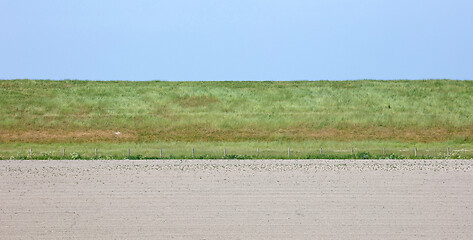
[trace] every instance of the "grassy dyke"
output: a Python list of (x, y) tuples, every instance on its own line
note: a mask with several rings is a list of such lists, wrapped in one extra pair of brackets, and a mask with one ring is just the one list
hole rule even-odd
[(451, 142), (456, 144), (473, 143), (473, 81), (433, 80), (411, 81), (377, 81), (373, 80), (353, 81), (233, 82), (163, 82), (159, 81), (141, 82), (113, 81), (109, 82), (91, 81), (8, 80), (0, 82), (0, 143), (94, 143), (199, 142), (246, 142), (250, 141), (271, 142), (336, 141), (346, 142), (355, 141), (396, 141), (414, 143)]
[[(113, 81), (109, 82), (91, 81), (8, 80), (0, 82), (0, 159), (95, 159), (95, 148), (99, 149), (98, 158), (106, 159), (145, 158), (160, 158), (159, 149), (163, 149), (163, 158), (191, 158), (191, 148), (195, 149), (195, 158), (223, 159), (223, 148), (228, 152), (226, 158), (288, 158), (286, 149), (291, 148), (291, 158), (401, 158), (414, 157), (414, 147), (418, 148), (418, 158), (446, 158), (446, 148), (451, 147), (451, 157), (473, 158), (473, 81), (432, 80), (414, 81), (376, 81), (372, 80), (354, 81), (238, 82), (133, 82)], [(28, 155), (30, 147), (34, 150), (32, 156)], [(63, 147), (68, 153), (62, 158)], [(131, 151), (131, 156), (126, 155), (129, 147)]]

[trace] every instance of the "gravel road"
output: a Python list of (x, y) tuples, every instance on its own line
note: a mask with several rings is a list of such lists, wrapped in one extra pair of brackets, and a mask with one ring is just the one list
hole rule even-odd
[(0, 239), (290, 239), (473, 239), (473, 160), (135, 160), (110, 160), (32, 161), (6, 160), (0, 162)]

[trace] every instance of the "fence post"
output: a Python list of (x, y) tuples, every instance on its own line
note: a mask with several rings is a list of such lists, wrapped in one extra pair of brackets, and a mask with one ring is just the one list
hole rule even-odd
[(256, 155), (258, 158), (259, 154), (259, 148), (257, 148)]
[(415, 152), (415, 157), (417, 157), (417, 150), (416, 146), (414, 150)]
[(97, 149), (96, 147), (95, 149), (95, 157), (97, 157), (98, 156)]
[(192, 158), (194, 158), (194, 148), (192, 148)]
[(162, 147), (160, 150), (160, 158), (162, 158)]
[(63, 157), (65, 157), (65, 148), (63, 148)]
[(30, 158), (32, 158), (32, 148), (30, 148)]
[(354, 155), (354, 148), (352, 146), (351, 151), (352, 155)]
[(290, 148), (288, 148), (288, 158), (290, 158)]
[(384, 146), (383, 149), (383, 155), (386, 155), (385, 148)]
[(128, 157), (130, 157), (130, 148), (128, 148)]
[(448, 146), (447, 148), (447, 156), (449, 159), (450, 155), (450, 151)]
[(224, 148), (224, 159), (226, 156), (226, 148)]

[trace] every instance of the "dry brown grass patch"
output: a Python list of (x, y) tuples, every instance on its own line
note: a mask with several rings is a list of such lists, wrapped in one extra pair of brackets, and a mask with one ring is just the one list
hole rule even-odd
[(74, 130), (70, 131), (58, 130), (37, 130), (21, 131), (1, 130), (0, 128), (0, 142), (38, 142), (42, 143), (59, 142), (98, 142), (102, 141), (119, 142), (128, 142), (137, 140), (137, 136), (136, 132), (132, 131), (120, 132), (118, 135), (117, 132), (112, 130)]
[(344, 141), (360, 141), (369, 140), (415, 142), (420, 142), (425, 143), (446, 141), (458, 139), (470, 139), (473, 134), (473, 126), (466, 126), (462, 128), (444, 128), (440, 127), (418, 128), (392, 128), (376, 126), (359, 126), (345, 127), (341, 129), (332, 127), (318, 129), (300, 126), (289, 126), (285, 128), (271, 129), (265, 129), (254, 127), (231, 129), (225, 129), (213, 127), (209, 124), (190, 124), (182, 126), (171, 126), (152, 129), (137, 129), (127, 130), (117, 135), (114, 130), (73, 130), (69, 131), (52, 129), (30, 130), (23, 130), (17, 131), (4, 129), (0, 129), (0, 142), (98, 142), (102, 141), (107, 142), (138, 142), (161, 141), (184, 141), (191, 142), (230, 141), (234, 142), (247, 141), (310, 141), (321, 140)]

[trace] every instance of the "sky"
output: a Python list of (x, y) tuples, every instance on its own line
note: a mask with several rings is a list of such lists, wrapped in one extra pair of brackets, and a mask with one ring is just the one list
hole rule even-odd
[(99, 0), (0, 0), (0, 79), (28, 78), (33, 79), (130, 80), (203, 81), (242, 80), (343, 80), (366, 79), (473, 79), (473, 1), (469, 0), (227, 0)]

